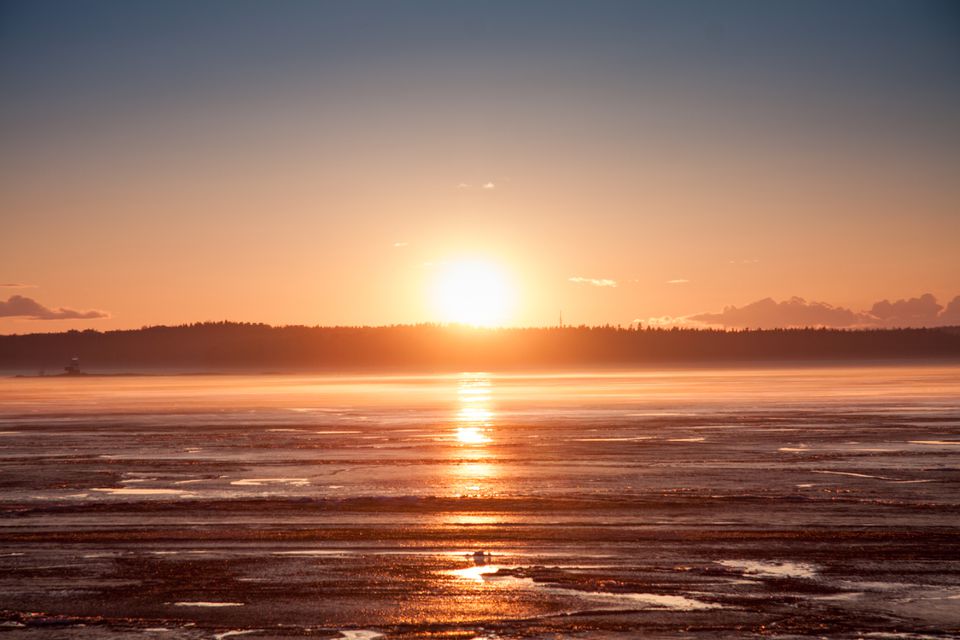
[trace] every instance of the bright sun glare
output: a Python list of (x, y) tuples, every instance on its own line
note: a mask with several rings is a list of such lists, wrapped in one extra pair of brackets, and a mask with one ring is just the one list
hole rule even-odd
[(513, 302), (513, 291), (505, 272), (494, 264), (479, 260), (462, 260), (443, 265), (435, 285), (434, 302), (442, 321), (487, 327), (500, 325), (506, 321)]

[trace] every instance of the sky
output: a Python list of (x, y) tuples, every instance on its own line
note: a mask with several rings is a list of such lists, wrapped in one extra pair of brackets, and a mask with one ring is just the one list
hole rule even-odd
[(224, 319), (277, 324), (376, 325), (457, 320), (528, 326), (575, 324), (758, 326), (854, 326), (960, 324), (960, 118), (960, 8), (955, 2), (863, 0), (836, 1), (385, 1), (32, 1), (0, 4), (0, 333), (123, 328)]

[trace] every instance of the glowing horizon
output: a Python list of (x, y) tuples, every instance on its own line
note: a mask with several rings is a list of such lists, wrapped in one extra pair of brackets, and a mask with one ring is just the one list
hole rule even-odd
[[(0, 262), (0, 334), (132, 327), (220, 320), (330, 326), (456, 323), (479, 326), (551, 326), (558, 323), (672, 326), (874, 326), (960, 324), (960, 185), (952, 168), (960, 165), (960, 73), (955, 10), (949, 2), (894, 3), (746, 2), (513, 3), (281, 3), (270, 7), (211, 0), (200, 5), (93, 1), (81, 4), (6, 2), (0, 51), (0, 127), (8, 160), (0, 176), (3, 258)], [(476, 260), (486, 265), (476, 273), (448, 275), (453, 264)]]

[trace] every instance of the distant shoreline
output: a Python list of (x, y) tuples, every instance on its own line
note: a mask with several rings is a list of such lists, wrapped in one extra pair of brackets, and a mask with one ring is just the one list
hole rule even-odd
[[(475, 329), (457, 326), (422, 325), (379, 327), (285, 327), (225, 322), (104, 332), (88, 331), (0, 336), (0, 370), (26, 377), (78, 378), (165, 375), (227, 375), (321, 373), (396, 373), (478, 371), (563, 371), (705, 367), (762, 367), (788, 363), (792, 366), (826, 366), (860, 363), (868, 364), (960, 361), (960, 327), (851, 330), (815, 329), (751, 330), (737, 331), (603, 327), (558, 327), (531, 329)], [(60, 373), (75, 356), (84, 375)], [(33, 375), (29, 372), (51, 372), (46, 375)]]

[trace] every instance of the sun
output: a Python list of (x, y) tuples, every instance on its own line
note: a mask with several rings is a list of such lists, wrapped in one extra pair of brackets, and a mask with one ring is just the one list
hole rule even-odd
[(458, 260), (442, 264), (436, 280), (433, 293), (436, 310), (443, 322), (464, 324), (481, 327), (499, 326), (505, 322), (513, 304), (514, 292), (510, 281), (505, 271), (496, 264), (482, 260)]

